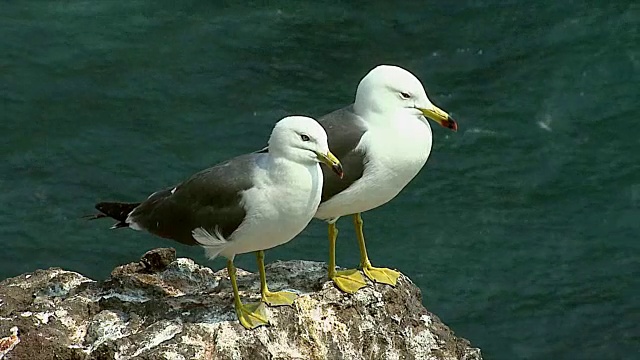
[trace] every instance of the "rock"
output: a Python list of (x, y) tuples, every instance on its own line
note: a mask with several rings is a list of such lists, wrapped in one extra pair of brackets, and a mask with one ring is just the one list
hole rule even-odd
[(13, 349), (20, 341), (18, 328), (14, 326), (10, 329), (11, 335), (7, 337), (0, 339), (0, 359), (3, 359), (5, 355), (13, 350)]
[[(176, 259), (174, 249), (156, 249), (145, 254), (140, 262), (124, 265), (114, 269), (108, 280), (97, 282), (77, 273), (56, 268), (25, 274), (0, 282), (0, 336), (12, 340), (13, 347), (4, 353), (6, 359), (337, 359), (481, 359), (480, 350), (471, 346), (467, 340), (455, 336), (451, 330), (422, 306), (420, 290), (404, 275), (400, 277), (397, 288), (373, 283), (351, 296), (340, 292), (326, 278), (326, 264), (304, 261), (275, 262), (266, 266), (271, 290), (287, 289), (301, 294), (292, 307), (268, 308), (271, 326), (246, 331), (236, 320), (230, 283), (225, 270), (215, 272), (184, 258)], [(259, 275), (238, 269), (238, 281), (244, 302), (257, 301), (259, 297)]]

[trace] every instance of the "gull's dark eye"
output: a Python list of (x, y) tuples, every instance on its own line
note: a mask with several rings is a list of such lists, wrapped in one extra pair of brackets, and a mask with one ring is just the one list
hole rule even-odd
[(412, 96), (409, 93), (405, 92), (401, 92), (400, 94), (403, 99), (408, 99)]
[(301, 140), (306, 142), (309, 141), (310, 141), (310, 139), (308, 135), (304, 134), (301, 135)]

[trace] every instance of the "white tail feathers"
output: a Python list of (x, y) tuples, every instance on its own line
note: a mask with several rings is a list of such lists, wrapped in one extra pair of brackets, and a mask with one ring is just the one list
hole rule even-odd
[(204, 228), (200, 227), (193, 230), (192, 235), (196, 241), (198, 241), (205, 249), (206, 254), (209, 259), (213, 259), (217, 257), (224, 249), (228, 244), (227, 240), (222, 236), (218, 227), (214, 228), (214, 233), (212, 234)]
[[(128, 215), (125, 221), (126, 225), (127, 223), (131, 229), (139, 231), (144, 230), (138, 223), (136, 223), (131, 215), (133, 212), (132, 210)], [(116, 225), (111, 229), (115, 228)]]

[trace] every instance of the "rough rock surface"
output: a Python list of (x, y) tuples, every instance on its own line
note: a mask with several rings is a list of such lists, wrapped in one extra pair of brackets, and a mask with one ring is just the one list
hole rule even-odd
[[(107, 281), (97, 282), (77, 273), (56, 268), (25, 274), (0, 282), (0, 338), (9, 337), (17, 326), (19, 342), (3, 356), (7, 359), (337, 359), (481, 359), (480, 350), (471, 346), (467, 340), (454, 336), (451, 330), (422, 306), (420, 290), (406, 277), (402, 275), (396, 288), (372, 283), (354, 295), (343, 294), (326, 280), (326, 264), (306, 261), (275, 262), (266, 267), (271, 290), (289, 289), (300, 294), (293, 307), (268, 308), (271, 326), (246, 331), (236, 320), (232, 302), (231, 286), (225, 270), (215, 272), (184, 258), (176, 259), (174, 249), (156, 249), (145, 254), (140, 262), (116, 267)], [(259, 290), (258, 275), (239, 270), (238, 279), (244, 302), (257, 301)]]

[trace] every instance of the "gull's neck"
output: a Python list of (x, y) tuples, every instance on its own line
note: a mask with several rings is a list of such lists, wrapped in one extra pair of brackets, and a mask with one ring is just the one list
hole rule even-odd
[(305, 161), (293, 160), (284, 154), (275, 154), (267, 153), (267, 157), (265, 163), (267, 173), (273, 182), (277, 182), (290, 183), (295, 175), (301, 173), (308, 173), (313, 174), (318, 172), (319, 167), (319, 163), (311, 160)]
[(430, 130), (430, 125), (423, 115), (413, 112), (412, 109), (402, 108), (392, 111), (381, 111), (371, 108), (364, 108), (357, 109), (354, 104), (354, 112), (366, 122), (369, 125), (376, 128), (382, 128), (390, 130), (396, 129), (403, 131), (403, 129), (418, 127), (422, 128), (425, 124)]

